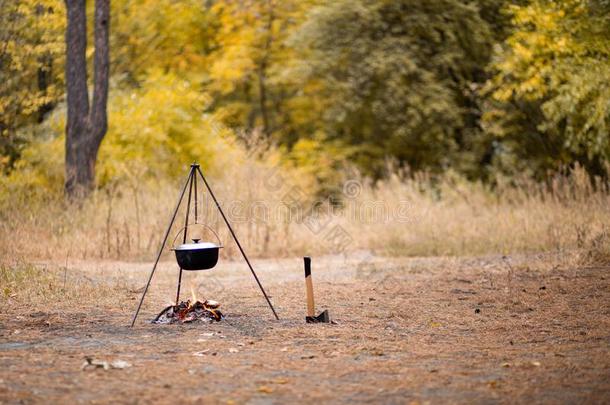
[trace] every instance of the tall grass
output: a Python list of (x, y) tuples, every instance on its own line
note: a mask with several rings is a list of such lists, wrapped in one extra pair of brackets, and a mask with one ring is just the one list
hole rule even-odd
[(19, 262), (11, 265), (0, 264), (0, 308), (4, 309), (13, 307), (17, 305), (35, 306), (48, 310), (51, 303), (53, 308), (77, 306), (90, 299), (95, 299), (99, 302), (110, 302), (119, 295), (128, 298), (128, 290), (126, 281), (115, 276), (96, 279), (84, 275), (79, 272), (72, 271), (68, 272), (66, 268), (61, 271), (43, 266), (36, 266), (32, 264)]
[[(408, 175), (396, 171), (385, 180), (376, 182), (356, 176), (348, 176), (339, 197), (331, 200), (317, 199), (313, 180), (277, 166), (272, 162), (246, 158), (231, 164), (208, 179), (246, 250), (252, 257), (274, 257), (310, 254), (345, 253), (365, 249), (381, 255), (467, 255), (500, 254), (552, 251), (577, 255), (582, 263), (607, 263), (610, 256), (610, 196), (607, 185), (600, 180), (591, 181), (584, 171), (578, 168), (545, 184), (540, 184), (526, 179), (498, 185), (494, 188), (449, 174), (439, 178), (422, 174)], [(66, 203), (59, 193), (45, 198), (15, 191), (1, 198), (0, 250), (2, 262), (17, 260), (115, 259), (122, 260), (152, 260), (160, 244), (178, 196), (181, 180), (163, 180), (109, 186), (78, 206)], [(198, 203), (199, 221), (209, 225), (218, 232), (225, 249), (222, 255), (235, 256), (239, 254), (207, 193), (202, 193)], [(184, 204), (170, 235), (168, 245), (184, 223)]]
[(577, 168), (568, 174), (555, 176), (549, 183), (542, 184), (526, 179), (498, 185), (494, 189), (479, 183), (468, 182), (458, 177), (449, 175), (434, 180), (425, 176), (406, 177), (395, 174), (388, 179), (375, 185), (367, 184), (353, 205), (357, 206), (364, 201), (381, 201), (386, 207), (386, 211), (401, 214), (387, 223), (364, 217), (354, 221), (352, 217), (341, 222), (356, 238), (357, 246), (369, 246), (392, 255), (470, 255), (526, 253), (551, 251), (578, 255), (583, 262), (610, 262), (610, 196), (607, 185), (598, 179), (591, 181), (583, 169)]

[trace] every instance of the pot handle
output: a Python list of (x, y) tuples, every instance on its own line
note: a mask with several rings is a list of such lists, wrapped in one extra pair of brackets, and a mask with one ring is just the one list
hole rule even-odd
[(198, 225), (207, 228), (217, 239), (219, 243), (219, 247), (223, 247), (220, 239), (217, 233), (209, 226), (204, 224), (198, 223), (190, 223), (192, 224), (187, 224), (187, 226), (182, 227), (175, 236), (173, 240), (171, 246), (173, 247), (169, 250), (175, 250), (175, 244), (176, 240), (181, 233), (182, 235), (183, 231), (185, 231), (187, 227), (192, 227), (190, 226)]

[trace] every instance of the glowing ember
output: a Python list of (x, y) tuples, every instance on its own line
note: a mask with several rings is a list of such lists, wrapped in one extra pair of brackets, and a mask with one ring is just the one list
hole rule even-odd
[(151, 323), (163, 324), (186, 323), (199, 321), (209, 323), (223, 319), (223, 315), (218, 308), (220, 305), (217, 301), (207, 300), (203, 302), (196, 300), (192, 301), (188, 300), (177, 305), (171, 305), (165, 308)]

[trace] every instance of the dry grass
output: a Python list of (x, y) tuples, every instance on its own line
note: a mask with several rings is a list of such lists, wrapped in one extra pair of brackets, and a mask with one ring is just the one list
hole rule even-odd
[(24, 307), (32, 311), (36, 308), (45, 309), (52, 305), (56, 309), (72, 309), (90, 305), (93, 301), (102, 306), (105, 304), (114, 305), (129, 294), (129, 289), (125, 278), (114, 275), (108, 278), (106, 274), (88, 275), (76, 270), (63, 267), (34, 265), (23, 263), (14, 263), (13, 265), (0, 265), (0, 308), (9, 308)]
[[(577, 169), (568, 176), (558, 176), (550, 184), (542, 185), (527, 181), (499, 186), (492, 191), (488, 187), (449, 175), (439, 179), (423, 175), (407, 176), (395, 174), (377, 184), (356, 176), (344, 183), (340, 206), (316, 200), (311, 178), (280, 168), (269, 161), (263, 162), (245, 158), (228, 166), (224, 172), (209, 179), (215, 191), (248, 253), (254, 257), (278, 257), (368, 250), (378, 254), (419, 256), (500, 254), (550, 251), (571, 254), (584, 264), (608, 262), (610, 255), (610, 195), (606, 184), (599, 181), (593, 184), (582, 170)], [(12, 192), (1, 199), (0, 248), (3, 253), (2, 262), (19, 259), (27, 261), (51, 259), (62, 262), (75, 259), (151, 260), (157, 250), (178, 195), (181, 179), (173, 181), (135, 182), (109, 187), (96, 193), (81, 206), (67, 205), (60, 195), (30, 197), (29, 193)], [(238, 253), (208, 195), (200, 196), (199, 219), (218, 230), (228, 256), (235, 257)], [(183, 226), (185, 216), (181, 212), (169, 239)]]
[(583, 264), (607, 262), (610, 257), (610, 198), (607, 185), (599, 181), (594, 185), (582, 170), (577, 169), (569, 176), (558, 176), (549, 184), (537, 184), (524, 180), (520, 184), (500, 185), (493, 191), (481, 184), (469, 183), (447, 176), (435, 184), (424, 177), (406, 180), (397, 175), (378, 185), (364, 187), (360, 196), (350, 204), (356, 206), (364, 201), (377, 201), (390, 213), (399, 213), (385, 223), (361, 216), (359, 220), (344, 220), (340, 223), (353, 235), (357, 235), (356, 244), (363, 247), (370, 246), (394, 255), (429, 256), (527, 253), (550, 251), (577, 255)]

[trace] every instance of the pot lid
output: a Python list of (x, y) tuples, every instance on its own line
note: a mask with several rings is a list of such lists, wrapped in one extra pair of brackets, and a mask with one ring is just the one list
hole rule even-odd
[(198, 243), (190, 243), (182, 244), (176, 247), (175, 246), (175, 250), (201, 250), (208, 249), (219, 248), (221, 247), (215, 244), (216, 243), (206, 242), (200, 242)]

